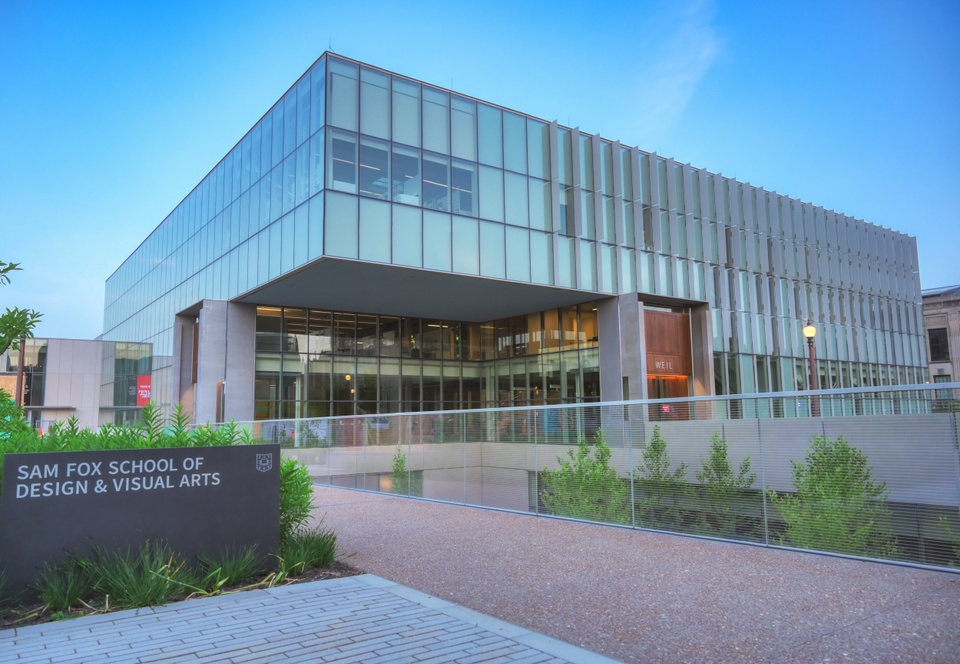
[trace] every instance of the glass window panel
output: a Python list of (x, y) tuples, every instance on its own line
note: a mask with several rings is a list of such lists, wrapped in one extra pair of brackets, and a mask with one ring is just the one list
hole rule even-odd
[(453, 95), (451, 99), (451, 147), (453, 156), (472, 161), (477, 161), (476, 136), (476, 102)]
[(359, 259), (385, 263), (390, 263), (390, 242), (391, 238), (390, 225), (390, 205), (385, 202), (366, 199), (360, 199)]
[(296, 198), (296, 156), (292, 154), (283, 161), (282, 168), (283, 177), (282, 198), (282, 214), (286, 214), (292, 210), (294, 206)]
[(551, 192), (551, 183), (531, 177), (528, 182), (529, 190), (529, 203), (530, 227), (539, 230), (552, 230)]
[(309, 216), (307, 205), (300, 205), (294, 212), (295, 223), (294, 238), (294, 266), (297, 267), (307, 262), (308, 258)]
[(622, 231), (621, 236), (623, 240), (622, 244), (629, 247), (636, 247), (636, 238), (634, 218), (634, 206), (633, 202), (627, 201), (625, 198), (622, 202)]
[(392, 198), (394, 202), (419, 205), (420, 201), (421, 178), (420, 173), (420, 154), (419, 150), (407, 148), (394, 144), (392, 163)]
[(590, 241), (580, 240), (580, 247), (578, 272), (579, 280), (579, 287), (588, 290), (597, 290), (597, 270), (595, 248), (595, 243)]
[(271, 113), (267, 113), (261, 121), (259, 126), (261, 127), (261, 155), (260, 170), (262, 176), (268, 173), (272, 167), (272, 123), (273, 121)]
[(529, 187), (526, 177), (515, 173), (504, 172), (505, 188), (505, 220), (507, 224), (529, 227), (528, 206)]
[[(284, 274), (288, 272), (293, 268), (294, 250), (295, 243), (294, 232), (294, 214), (287, 214), (281, 218), (279, 223), (280, 229), (280, 237), (278, 240), (281, 246), (280, 265), (280, 274)], [(279, 224), (274, 224), (273, 229)], [(273, 244), (274, 238), (270, 238)]]
[(310, 132), (314, 133), (320, 130), (324, 123), (325, 117), (325, 58), (315, 65), (311, 72), (311, 95)]
[(389, 156), (389, 150), (387, 142), (362, 137), (359, 152), (360, 161), (359, 170), (359, 189), (361, 195), (374, 197), (383, 200), (387, 200), (389, 196), (390, 182), (388, 170)]
[(451, 222), (450, 215), (436, 212), (424, 211), (423, 225), (424, 231), (424, 257), (423, 266), (429, 269), (451, 271)]
[(603, 234), (600, 239), (604, 242), (612, 244), (616, 244), (616, 222), (614, 204), (614, 199), (608, 196), (603, 196), (601, 210), (603, 216), (601, 226), (601, 230)]
[(480, 103), (478, 110), (479, 146), (479, 162), (500, 168), (503, 164), (502, 141), (502, 117), (501, 110)]
[(530, 175), (543, 179), (550, 179), (550, 163), (548, 125), (537, 120), (527, 119), (527, 127), (528, 167)]
[(453, 160), (451, 167), (451, 205), (453, 213), (476, 216), (478, 212), (477, 183), (477, 164)]
[(503, 279), (505, 272), (504, 225), (487, 222), (480, 222), (480, 272), (483, 276), (499, 278)]
[(330, 94), (329, 123), (334, 126), (353, 131), (357, 131), (358, 109), (358, 95), (357, 91), (358, 79), (358, 65), (331, 58), (329, 67), (330, 73)]
[[(263, 250), (263, 240), (266, 240), (268, 260), (267, 267), (267, 279), (273, 280), (280, 275), (282, 270), (281, 263), (282, 254), (281, 229), (281, 223), (275, 222), (265, 231), (261, 235), (261, 250)], [(209, 270), (205, 270), (208, 276), (212, 274)]]
[(620, 174), (621, 180), (621, 195), (625, 201), (634, 201), (633, 182), (633, 173), (631, 152), (629, 148), (621, 147), (620, 150), (621, 170)]
[(586, 190), (594, 190), (592, 137), (586, 134), (580, 134), (580, 177), (581, 187)]
[(392, 230), (393, 246), (393, 264), (422, 267), (422, 236), (421, 217), (422, 211), (418, 208), (393, 205), (393, 226)]
[(561, 186), (560, 191), (560, 216), (561, 232), (568, 235), (576, 235), (575, 219), (574, 196), (574, 189), (571, 187)]
[(323, 227), (324, 195), (322, 192), (308, 200), (309, 212), (308, 228), (309, 236), (309, 250), (308, 248), (309, 259), (314, 259), (320, 257), (323, 253)]
[(274, 107), (271, 114), (273, 117), (273, 129), (271, 159), (271, 168), (276, 166), (281, 162), (284, 155), (283, 132), (284, 121), (283, 116), (284, 106), (282, 102), (278, 102)]
[(453, 271), (465, 274), (479, 274), (479, 228), (476, 220), (453, 216)]
[(357, 194), (357, 138), (355, 134), (338, 130), (329, 130), (330, 142), (327, 150), (330, 160), (327, 166), (327, 188)]
[(310, 76), (304, 76), (297, 85), (297, 113), (296, 144), (299, 145), (310, 137)]
[(360, 129), (361, 133), (385, 139), (389, 139), (389, 86), (390, 80), (388, 75), (362, 67), (360, 75)]
[[(401, 339), (400, 318), (391, 316), (380, 316), (379, 326), (380, 332), (380, 348), (379, 353), (381, 357), (399, 357), (400, 353)], [(392, 373), (398, 373), (399, 365), (393, 364), (389, 364), (394, 367)], [(386, 365), (385, 363), (381, 363), (381, 374)]]
[(530, 282), (530, 247), (529, 232), (525, 229), (513, 227), (506, 227), (506, 256), (507, 278), (515, 281)]
[(558, 135), (558, 147), (559, 151), (558, 160), (558, 164), (559, 172), (558, 177), (561, 184), (572, 185), (572, 163), (571, 140), (571, 130), (560, 127)]
[(423, 98), (423, 148), (429, 150), (444, 154), (450, 154), (449, 135), (449, 95), (445, 92), (424, 86), (422, 90)]
[(310, 145), (309, 168), (310, 166), (309, 181), (309, 195), (312, 196), (319, 192), (323, 187), (324, 157), (324, 131), (319, 131), (311, 138)]
[(503, 171), (485, 166), (480, 166), (479, 180), (480, 208), (479, 212), (481, 217), (500, 222), (504, 222), (504, 204)]
[(600, 155), (601, 187), (604, 194), (611, 196), (614, 194), (613, 172), (613, 157), (612, 144), (602, 140), (600, 144)]
[(549, 285), (553, 283), (553, 261), (552, 236), (548, 233), (542, 233), (535, 231), (530, 232), (531, 278), (532, 282)]
[(270, 222), (274, 221), (282, 215), (284, 189), (286, 184), (284, 181), (284, 170), (281, 163), (271, 171), (271, 187), (270, 194), (271, 198), (270, 207)]
[(585, 190), (581, 190), (581, 206), (582, 214), (581, 237), (592, 240), (596, 238), (595, 193)]
[(603, 291), (609, 293), (616, 293), (618, 289), (617, 279), (618, 269), (616, 257), (616, 253), (617, 247), (613, 245), (601, 245), (601, 267), (600, 274), (602, 281), (599, 288)]
[(423, 207), (447, 212), (450, 208), (449, 197), (449, 158), (424, 152), (423, 165)]
[(393, 140), (413, 146), (420, 147), (420, 88), (417, 84), (398, 78), (394, 76), (392, 92), (392, 120)]
[(338, 256), (349, 258), (358, 258), (358, 197), (329, 192), (326, 198), (325, 239), (324, 243), (327, 255)]
[(556, 285), (564, 287), (575, 288), (577, 287), (574, 265), (575, 265), (575, 247), (573, 238), (564, 236), (557, 236), (558, 259), (556, 270)]
[(305, 143), (296, 150), (296, 181), (295, 204), (298, 205), (304, 202), (309, 196), (310, 174), (310, 143)]
[(526, 118), (504, 110), (503, 116), (504, 154), (504, 167), (513, 171), (526, 174), (526, 160), (527, 156), (526, 141)]
[(293, 152), (297, 144), (297, 93), (296, 89), (292, 89), (284, 96), (284, 133), (283, 156), (285, 157)]
[(251, 135), (248, 133), (241, 142), (240, 149), (238, 155), (240, 162), (240, 191), (244, 192), (249, 188), (250, 182), (251, 160)]

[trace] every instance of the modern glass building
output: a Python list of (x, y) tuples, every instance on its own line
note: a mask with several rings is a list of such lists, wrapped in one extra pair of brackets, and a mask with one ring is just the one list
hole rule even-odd
[(790, 390), (807, 386), (806, 344), (800, 329), (810, 319), (815, 325), (820, 387), (850, 387), (924, 382), (927, 374), (916, 242), (909, 236), (625, 145), (328, 53), (315, 63), (157, 227), (107, 281), (104, 338), (151, 343), (153, 398), (166, 406), (182, 402), (198, 421), (410, 411)]

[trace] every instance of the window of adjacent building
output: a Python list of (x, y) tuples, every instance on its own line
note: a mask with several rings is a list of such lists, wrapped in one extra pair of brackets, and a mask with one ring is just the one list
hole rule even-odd
[(928, 330), (929, 341), (930, 345), (930, 362), (950, 361), (949, 352), (947, 330), (943, 328)]
[[(952, 400), (952, 390), (948, 389), (942, 389), (940, 390), (936, 390), (935, 397), (938, 400)], [(937, 375), (933, 377), (934, 383), (947, 383), (951, 382), (951, 376), (947, 375)]]

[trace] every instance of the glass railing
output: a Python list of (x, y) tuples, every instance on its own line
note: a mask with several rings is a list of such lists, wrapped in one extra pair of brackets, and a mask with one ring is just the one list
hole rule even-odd
[(243, 425), (256, 441), (281, 443), (285, 453), (303, 460), (318, 484), (633, 527), (948, 568), (960, 565), (960, 383), (946, 384), (643, 401), (251, 422)]

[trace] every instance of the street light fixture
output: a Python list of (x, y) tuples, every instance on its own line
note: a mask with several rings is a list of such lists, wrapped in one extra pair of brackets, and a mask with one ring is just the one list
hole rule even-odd
[[(814, 391), (819, 390), (814, 341), (817, 331), (812, 321), (808, 320), (802, 331), (804, 336), (807, 340), (809, 352), (810, 373), (809, 390)], [(820, 410), (819, 397), (815, 395), (811, 395), (811, 415), (817, 418), (820, 414)]]

